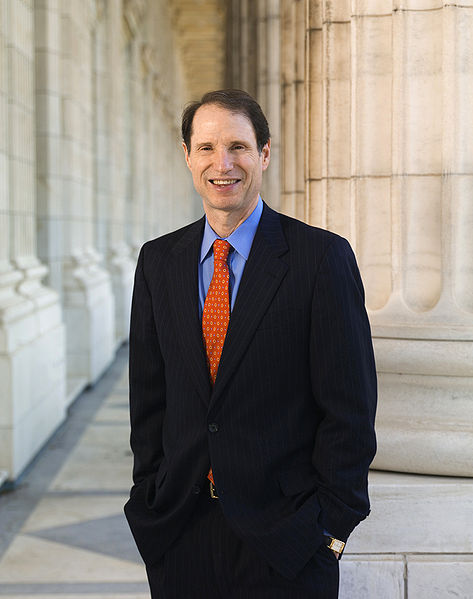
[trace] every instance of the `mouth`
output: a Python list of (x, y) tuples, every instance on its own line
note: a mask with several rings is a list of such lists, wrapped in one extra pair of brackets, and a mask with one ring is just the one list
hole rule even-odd
[(237, 178), (225, 179), (219, 178), (215, 178), (213, 179), (209, 179), (209, 181), (212, 185), (220, 187), (228, 187), (237, 183), (241, 181), (242, 180)]

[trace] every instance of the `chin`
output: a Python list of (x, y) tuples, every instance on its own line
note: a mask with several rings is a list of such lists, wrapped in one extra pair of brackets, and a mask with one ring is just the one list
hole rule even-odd
[(237, 199), (229, 197), (225, 198), (224, 196), (220, 198), (210, 198), (207, 204), (210, 207), (216, 209), (226, 210), (239, 209), (241, 206), (241, 202)]

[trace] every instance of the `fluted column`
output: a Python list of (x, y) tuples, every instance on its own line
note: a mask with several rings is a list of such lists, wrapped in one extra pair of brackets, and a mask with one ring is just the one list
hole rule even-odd
[(101, 217), (96, 219), (96, 231), (102, 230), (101, 245), (98, 249), (105, 258), (105, 264), (111, 278), (115, 312), (115, 341), (117, 345), (125, 340), (128, 335), (134, 264), (127, 238), (127, 232), (131, 216), (130, 195), (127, 191), (129, 158), (127, 154), (130, 150), (128, 142), (130, 134), (129, 121), (132, 115), (128, 101), (129, 69), (124, 32), (129, 30), (126, 24), (132, 22), (136, 28), (142, 15), (131, 14), (125, 10), (125, 23), (121, 0), (103, 5), (96, 28), (96, 43), (97, 47), (95, 68), (97, 131), (97, 171), (100, 175), (102, 192), (94, 197), (95, 213)]
[(240, 0), (229, 0), (227, 5), (226, 22), (226, 57), (225, 80), (224, 84), (226, 88), (241, 88), (240, 79), (240, 52), (241, 42), (239, 33), (240, 31)]
[[(0, 470), (6, 471), (9, 478), (15, 479), (65, 416), (65, 363), (64, 330), (58, 295), (51, 289), (41, 283), (48, 269), (38, 260), (36, 230), (37, 203), (36, 192), (35, 97), (35, 39), (34, 14), (32, 3), (15, 0), (0, 4), (0, 141), (0, 393)], [(40, 170), (46, 157), (38, 153)], [(36, 44), (41, 44), (38, 27)]]
[(281, 55), (282, 101), (283, 109), (281, 119), (282, 136), (284, 140), (281, 156), (282, 182), (281, 209), (288, 214), (304, 220), (305, 214), (305, 187), (304, 176), (306, 121), (305, 116), (305, 41), (306, 37), (305, 26), (305, 4), (303, 0), (281, 0)]
[(255, 58), (252, 67), (256, 75), (256, 97), (267, 117), (271, 134), (271, 158), (270, 165), (263, 178), (262, 194), (265, 201), (277, 209), (280, 205), (280, 139), (281, 117), (281, 76), (280, 57), (281, 53), (280, 44), (280, 0), (256, 0), (255, 5), (256, 11), (256, 27), (255, 32), (257, 44)]
[(267, 40), (268, 36), (267, 32), (268, 22), (268, 8), (266, 0), (260, 0), (255, 3), (256, 9), (256, 17), (257, 21), (256, 26), (257, 65), (256, 70), (256, 96), (261, 106), (265, 106), (267, 98), (268, 78), (268, 45)]
[(61, 158), (62, 200), (59, 208), (64, 225), (63, 245), (60, 249), (62, 260), (64, 309), (66, 318), (67, 335), (69, 391), (71, 399), (84, 384), (96, 381), (113, 358), (115, 346), (114, 305), (110, 275), (101, 265), (103, 258), (96, 249), (95, 225), (97, 217), (94, 197), (97, 188), (94, 150), (97, 146), (94, 114), (96, 106), (93, 100), (94, 64), (93, 43), (95, 39), (93, 29), (101, 3), (62, 2), (60, 27), (61, 55), (59, 86), (61, 97), (61, 129), (60, 136)]
[(270, 126), (271, 136), (271, 160), (270, 165), (265, 175), (264, 186), (265, 198), (275, 209), (279, 209), (281, 202), (281, 179), (280, 158), (281, 150), (280, 146), (281, 128), (281, 77), (280, 54), (281, 50), (280, 43), (281, 38), (280, 31), (280, 0), (266, 0), (266, 26), (265, 30), (266, 38), (266, 82), (267, 86), (262, 104)]
[[(357, 254), (365, 284), (379, 373), (380, 397), (377, 425), (379, 448), (374, 466), (381, 469), (436, 474), (471, 475), (473, 471), (473, 248), (471, 239), (473, 168), (472, 156), (473, 122), (468, 105), (473, 78), (471, 30), (473, 22), (473, 6), (447, 6), (440, 2), (372, 3), (317, 3), (307, 0), (307, 102), (309, 149), (306, 166), (309, 222), (324, 226), (349, 238)], [(286, 127), (284, 145), (291, 131)]]
[[(9, 156), (10, 152), (9, 131), (9, 76), (10, 30), (10, 8), (4, 1), (0, 6), (0, 59), (1, 63), (0, 72), (0, 308), (2, 316), (2, 325), (8, 320), (7, 311), (11, 311), (15, 305), (26, 304), (24, 299), (16, 293), (15, 285), (22, 277), (21, 273), (14, 268), (10, 260), (10, 215), (13, 210), (10, 206), (11, 198), (10, 193)], [(27, 312), (31, 309), (31, 305), (24, 305)]]
[(281, 203), (280, 139), (281, 121), (281, 59), (280, 0), (256, 0), (252, 2), (241, 2), (233, 0), (227, 7), (226, 87), (243, 88), (255, 97), (263, 109), (267, 117), (271, 134), (271, 160), (269, 168), (263, 178), (262, 194), (265, 201), (275, 208), (279, 208)]

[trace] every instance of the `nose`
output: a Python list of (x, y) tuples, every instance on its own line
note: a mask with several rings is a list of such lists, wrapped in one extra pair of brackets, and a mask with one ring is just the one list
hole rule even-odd
[(231, 154), (226, 148), (218, 149), (215, 156), (215, 165), (216, 169), (219, 173), (223, 173), (227, 172), (231, 170), (233, 166), (233, 162)]

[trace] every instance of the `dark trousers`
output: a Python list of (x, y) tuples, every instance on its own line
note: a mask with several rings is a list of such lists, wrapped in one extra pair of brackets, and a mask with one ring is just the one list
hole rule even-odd
[(158, 564), (147, 569), (152, 599), (336, 599), (338, 595), (338, 561), (327, 547), (321, 546), (295, 580), (288, 580), (274, 570), (255, 552), (238, 538), (227, 523), (224, 517), (218, 500), (212, 500), (207, 492), (203, 491), (196, 510), (180, 536), (172, 545)]

